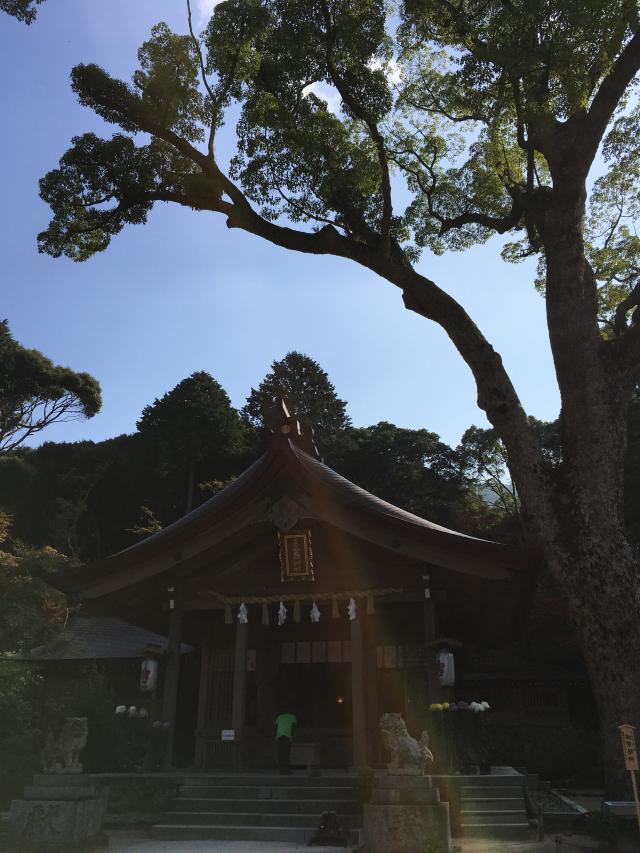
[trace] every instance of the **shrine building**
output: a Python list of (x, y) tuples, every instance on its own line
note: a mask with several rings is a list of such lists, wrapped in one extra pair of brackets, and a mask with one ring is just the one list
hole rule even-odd
[(158, 648), (160, 677), (148, 701), (152, 718), (170, 723), (167, 764), (212, 769), (274, 767), (274, 719), (285, 710), (298, 716), (295, 743), (313, 746), (318, 766), (329, 768), (376, 766), (385, 761), (377, 726), (382, 712), (402, 712), (410, 731), (421, 731), (430, 704), (452, 697), (451, 676), (439, 670), (437, 654), (446, 648), (456, 660), (469, 644), (501, 645), (521, 621), (532, 586), (532, 553), (524, 549), (468, 536), (440, 526), (387, 503), (346, 480), (320, 461), (311, 443), (283, 405), (263, 455), (230, 485), (181, 519), (130, 548), (61, 577), (56, 585), (81, 604), (80, 618), (117, 619), (168, 637), (167, 651)]

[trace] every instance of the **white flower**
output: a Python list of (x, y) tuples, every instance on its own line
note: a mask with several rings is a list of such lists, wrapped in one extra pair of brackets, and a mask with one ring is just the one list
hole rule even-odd
[(479, 704), (481, 704), (484, 711), (489, 710), (490, 710), (490, 706), (488, 702), (484, 701)]
[(128, 714), (130, 718), (133, 718), (137, 716), (137, 710), (136, 706), (132, 705), (133, 706), (130, 706), (128, 710)]
[(127, 709), (125, 705), (118, 705), (117, 707), (116, 705), (115, 713), (118, 714), (123, 714), (127, 713)]

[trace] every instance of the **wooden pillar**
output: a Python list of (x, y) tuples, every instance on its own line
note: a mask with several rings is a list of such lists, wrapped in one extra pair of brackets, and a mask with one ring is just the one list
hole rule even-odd
[[(353, 759), (353, 767), (358, 769), (367, 766), (367, 726), (365, 696), (365, 688), (363, 626), (364, 616), (360, 611), (356, 618), (350, 622), (351, 635), (352, 717)], [(362, 611), (363, 607), (358, 608)]]
[(182, 608), (176, 607), (170, 610), (168, 650), (166, 660), (165, 679), (162, 709), (162, 721), (170, 723), (165, 752), (164, 765), (167, 769), (172, 766), (175, 737), (178, 688), (180, 666), (180, 653), (183, 617)]
[(235, 732), (235, 764), (237, 770), (242, 768), (243, 737), (246, 705), (246, 665), (249, 625), (238, 622), (236, 626), (234, 660), (232, 706), (232, 727)]
[(205, 768), (206, 758), (206, 741), (204, 737), (204, 732), (207, 727), (207, 714), (210, 710), (208, 706), (208, 691), (210, 679), (210, 670), (212, 663), (212, 656), (208, 634), (203, 643), (201, 653), (201, 660), (196, 731), (195, 762), (196, 767), (201, 768)]
[(438, 628), (434, 602), (432, 598), (425, 598), (423, 606), (424, 610), (424, 619), (425, 643), (427, 646), (427, 673), (428, 701), (430, 704), (443, 702), (444, 691), (438, 681), (436, 673), (436, 649), (434, 645), (428, 645), (436, 641)]

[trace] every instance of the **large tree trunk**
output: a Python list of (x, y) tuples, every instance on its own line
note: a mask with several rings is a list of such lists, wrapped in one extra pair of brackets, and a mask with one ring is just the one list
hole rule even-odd
[[(584, 253), (583, 235), (584, 187), (567, 188), (548, 195), (539, 210), (537, 222), (544, 244), (547, 269), (547, 315), (550, 340), (562, 403), (561, 425), (563, 460), (553, 502), (557, 510), (556, 536), (545, 537), (544, 523), (537, 525), (537, 536), (550, 567), (567, 598), (570, 615), (578, 633), (600, 719), (607, 794), (613, 797), (627, 796), (628, 780), (621, 752), (618, 726), (624, 722), (640, 726), (640, 586), (638, 557), (627, 539), (624, 526), (624, 463), (626, 452), (626, 415), (631, 389), (610, 358), (598, 326), (596, 281)], [(534, 523), (540, 519), (535, 504), (526, 507)]]
[(613, 540), (608, 529), (601, 530), (595, 521), (590, 530), (584, 530), (584, 539), (589, 543), (586, 551), (578, 541), (577, 547), (563, 553), (549, 553), (548, 560), (551, 568), (562, 585), (568, 601), (570, 614), (578, 634), (601, 724), (601, 737), (607, 797), (616, 799), (629, 798), (629, 774), (625, 769), (620, 744), (619, 724), (628, 723), (640, 727), (640, 631), (637, 624), (640, 611), (640, 581), (637, 558), (622, 535)]

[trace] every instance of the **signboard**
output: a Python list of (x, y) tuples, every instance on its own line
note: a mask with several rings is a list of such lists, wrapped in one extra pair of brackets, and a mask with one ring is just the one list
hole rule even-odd
[(296, 580), (311, 581), (315, 579), (314, 574), (310, 531), (292, 531), (286, 534), (278, 533), (280, 552), (281, 582)]
[(619, 727), (621, 735), (623, 752), (626, 769), (630, 771), (635, 771), (639, 770), (635, 739), (635, 730), (633, 726), (626, 724)]
[(636, 772), (638, 769), (638, 762), (635, 739), (635, 727), (629, 724), (624, 724), (619, 726), (621, 736), (623, 753), (626, 769), (630, 772), (637, 817), (639, 827), (640, 829), (640, 802), (638, 796), (636, 777)]
[(235, 730), (232, 729), (228, 730), (221, 730), (221, 741), (224, 742), (235, 741)]

